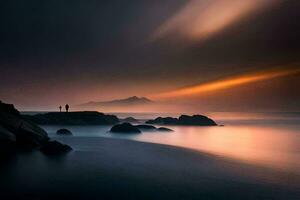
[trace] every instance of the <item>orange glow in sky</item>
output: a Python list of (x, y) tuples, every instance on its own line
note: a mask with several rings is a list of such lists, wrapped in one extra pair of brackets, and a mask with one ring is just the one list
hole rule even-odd
[(223, 89), (225, 89), (237, 86), (254, 82), (272, 79), (300, 73), (300, 69), (296, 69), (288, 69), (276, 70), (251, 74), (243, 75), (235, 77), (219, 80), (206, 83), (203, 83), (195, 86), (187, 87), (182, 89), (178, 89), (173, 91), (157, 94), (152, 97), (157, 98), (168, 98), (184, 96), (189, 95), (195, 95), (207, 92), (215, 91)]

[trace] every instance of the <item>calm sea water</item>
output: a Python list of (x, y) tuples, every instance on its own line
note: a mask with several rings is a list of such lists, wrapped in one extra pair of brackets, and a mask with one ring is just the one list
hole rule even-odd
[[(294, 172), (300, 174), (300, 113), (205, 113), (224, 126), (212, 127), (180, 126), (164, 126), (174, 130), (174, 132), (145, 131), (141, 134), (130, 135), (109, 133), (110, 126), (42, 126), (51, 136), (59, 140), (60, 137), (85, 137), (91, 140), (96, 137), (104, 137), (133, 140), (172, 145), (208, 152), (219, 156), (228, 157), (247, 162)], [(131, 116), (141, 119), (142, 124), (144, 119), (154, 118), (163, 114), (156, 114), (114, 113), (121, 118)], [(97, 146), (91, 145), (85, 139), (85, 142), (71, 144), (75, 150), (86, 151), (97, 151)], [(73, 136), (58, 136), (54, 133), (60, 128), (68, 128), (73, 132)], [(165, 114), (163, 116), (169, 116), (172, 114)], [(176, 114), (171, 115), (176, 117)]]

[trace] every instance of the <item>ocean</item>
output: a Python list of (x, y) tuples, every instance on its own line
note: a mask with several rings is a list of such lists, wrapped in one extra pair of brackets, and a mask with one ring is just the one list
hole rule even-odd
[[(173, 132), (145, 131), (141, 134), (114, 134), (109, 132), (111, 126), (42, 126), (49, 134), (53, 139), (62, 140), (67, 137), (71, 137), (86, 138), (81, 142), (69, 143), (75, 150), (82, 151), (97, 151), (100, 147), (92, 141), (96, 138), (101, 137), (139, 141), (177, 146), (195, 150), (233, 159), (240, 161), (300, 174), (300, 113), (279, 112), (269, 113), (254, 113), (215, 112), (213, 113), (204, 113), (215, 120), (219, 124), (225, 126), (208, 127), (186, 126), (164, 126), (175, 131)], [(142, 113), (112, 113), (121, 118), (129, 117), (134, 117), (141, 120), (141, 123), (148, 119), (154, 118), (158, 116), (171, 116), (175, 117), (180, 114)], [(58, 136), (55, 132), (61, 128), (67, 128), (73, 132), (73, 136)]]

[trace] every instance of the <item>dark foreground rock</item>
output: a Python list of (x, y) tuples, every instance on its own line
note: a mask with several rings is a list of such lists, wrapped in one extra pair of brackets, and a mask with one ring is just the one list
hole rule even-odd
[(182, 115), (178, 118), (167, 117), (165, 118), (159, 117), (153, 120), (149, 120), (145, 123), (150, 124), (154, 124), (171, 125), (184, 125), (203, 126), (214, 126), (218, 125), (211, 119), (205, 116), (201, 115), (196, 115), (190, 116), (186, 115)]
[(19, 112), (15, 109), (13, 105), (0, 102), (0, 154), (5, 154), (14, 152), (25, 151), (30, 151), (35, 149), (39, 149), (48, 144), (49, 138), (47, 133), (43, 129), (31, 122), (21, 116)]
[(72, 135), (72, 132), (70, 130), (66, 129), (60, 129), (56, 131), (56, 134), (61, 135)]
[(27, 119), (37, 124), (44, 125), (111, 125), (119, 123), (119, 119), (116, 116), (112, 115), (105, 115), (105, 114), (94, 111), (87, 111), (83, 112), (54, 112), (42, 114), (33, 115), (33, 116), (28, 115), (24, 116)]
[(111, 128), (110, 132), (117, 133), (141, 133), (141, 132), (137, 127), (132, 125), (133, 124), (127, 123), (124, 123), (116, 125)]
[(0, 136), (1, 150), (6, 150), (10, 151), (14, 149), (16, 150), (21, 149), (26, 150), (30, 150), (38, 147), (46, 143), (49, 139), (47, 133), (42, 129), (36, 125), (22, 118), (19, 112), (15, 109), (13, 105), (0, 102)]
[(15, 152), (17, 147), (16, 144), (16, 136), (12, 133), (10, 132), (6, 129), (1, 126), (0, 127), (0, 154), (5, 154)]
[(48, 142), (40, 148), (40, 151), (47, 155), (58, 155), (66, 153), (72, 150), (73, 149), (69, 146), (64, 144), (59, 143), (61, 142), (55, 141), (50, 141)]

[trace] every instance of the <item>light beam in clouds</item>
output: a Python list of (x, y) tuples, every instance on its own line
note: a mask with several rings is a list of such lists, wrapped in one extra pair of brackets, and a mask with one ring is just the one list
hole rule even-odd
[(152, 39), (155, 40), (166, 36), (170, 34), (179, 34), (184, 37), (191, 39), (199, 40), (204, 39), (210, 36), (215, 33), (220, 31), (229, 25), (237, 21), (242, 17), (246, 15), (251, 13), (256, 10), (270, 5), (279, 0), (189, 0), (186, 5), (165, 22), (156, 30), (152, 36)]
[(251, 83), (261, 81), (292, 75), (300, 73), (300, 68), (292, 68), (288, 69), (274, 70), (270, 71), (257, 73), (247, 74), (229, 78), (224, 79), (201, 84), (172, 91), (158, 94), (151, 96), (154, 98), (164, 99), (165, 98), (171, 98), (192, 95), (196, 95), (208, 92), (220, 90)]

